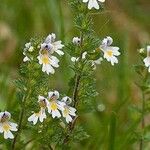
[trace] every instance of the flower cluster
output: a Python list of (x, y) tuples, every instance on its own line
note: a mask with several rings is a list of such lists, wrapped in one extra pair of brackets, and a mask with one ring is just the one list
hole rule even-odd
[(72, 121), (74, 116), (76, 116), (75, 111), (76, 113), (76, 109), (68, 105), (72, 102), (71, 98), (67, 97), (68, 96), (64, 97), (63, 97), (61, 101), (57, 100), (59, 99), (59, 92), (57, 91), (50, 91), (52, 92), (48, 92), (48, 97), (46, 98), (42, 96), (40, 96), (38, 97), (38, 101), (40, 108), (39, 112), (35, 113), (35, 111), (28, 119), (29, 122), (33, 122), (34, 126), (38, 121), (38, 118), (40, 122), (42, 122), (47, 118), (45, 110), (47, 109), (49, 114), (51, 114), (54, 119), (55, 117), (60, 118), (62, 115), (65, 118), (67, 123), (71, 122)]
[(91, 8), (99, 9), (99, 6), (98, 1), (102, 3), (106, 1), (104, 0), (83, 0), (84, 3), (88, 3), (88, 9), (93, 9)]
[(14, 135), (10, 132), (13, 131), (17, 131), (17, 124), (15, 123), (13, 123), (9, 121), (11, 117), (11, 114), (9, 112), (5, 111), (6, 112), (0, 112), (0, 133), (4, 133), (4, 138), (7, 139), (13, 139), (14, 137)]
[(23, 60), (25, 62), (29, 61), (33, 58), (29, 58), (29, 56), (27, 56), (28, 51), (29, 52), (33, 52), (34, 48), (31, 43), (31, 42), (27, 43), (26, 42), (25, 47), (23, 53), (24, 57), (25, 56)]
[[(101, 50), (102, 51), (104, 55), (103, 56), (109, 63), (110, 61), (113, 66), (116, 63), (118, 63), (118, 60), (116, 56), (119, 56), (120, 55), (119, 48), (120, 47), (115, 47), (110, 45), (113, 43), (113, 39), (109, 36), (107, 36), (107, 37), (103, 39), (98, 49), (99, 50)], [(98, 64), (102, 64), (100, 63), (104, 60), (102, 59), (104, 58), (100, 57), (96, 60), (90, 60), (92, 64), (94, 70), (95, 68), (96, 70), (96, 65)], [(78, 37), (74, 37), (72, 41), (74, 43), (72, 44), (79, 45), (81, 41), (82, 40)], [(79, 57), (71, 57), (71, 61), (73, 62), (77, 62), (79, 61)], [(88, 53), (85, 51), (86, 52), (82, 53), (82, 57), (81, 57), (83, 60), (86, 59)], [(94, 49), (93, 54), (95, 51)]]
[[(61, 41), (54, 41), (56, 40), (56, 36), (53, 32), (52, 34), (49, 34), (46, 38), (43, 43), (42, 42), (40, 46), (39, 55), (37, 57), (38, 60), (40, 65), (42, 65), (42, 71), (47, 73), (49, 76), (50, 72), (52, 74), (56, 73), (55, 72), (54, 68), (58, 68), (59, 66), (59, 61), (57, 57), (53, 56), (53, 55), (55, 52), (61, 56), (64, 55), (64, 52), (61, 50), (64, 46)], [(31, 43), (31, 42), (28, 43), (26, 43), (25, 46), (23, 53), (23, 55), (25, 55), (24, 59), (22, 60), (25, 62), (33, 60), (33, 56), (27, 56), (30, 54), (27, 54), (33, 52), (34, 48)]]
[[(96, 68), (96, 65), (102, 64), (100, 63), (104, 60), (103, 59), (101, 56), (99, 59), (95, 60), (90, 60), (91, 64), (91, 65), (95, 71)], [(79, 61), (79, 57), (71, 57), (71, 61), (74, 62), (75, 62)], [(84, 52), (82, 55), (82, 58), (83, 60), (86, 59), (87, 53), (88, 52)]]

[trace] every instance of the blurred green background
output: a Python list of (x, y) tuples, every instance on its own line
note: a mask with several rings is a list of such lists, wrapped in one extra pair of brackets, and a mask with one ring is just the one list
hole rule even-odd
[[(114, 39), (114, 45), (119, 46), (122, 54), (119, 58), (119, 63), (113, 67), (105, 61), (101, 65), (97, 67), (96, 73), (97, 83), (97, 90), (100, 94), (97, 98), (97, 102), (95, 105), (96, 111), (90, 114), (84, 114), (81, 121), (86, 128), (87, 131), (90, 136), (89, 139), (74, 145), (74, 148), (87, 149), (93, 149), (95, 150), (100, 149), (104, 150), (108, 148), (108, 145), (115, 144), (115, 149), (123, 150), (124, 149), (137, 149), (138, 145), (138, 141), (136, 144), (136, 133), (133, 131), (137, 125), (135, 123), (138, 117), (136, 110), (133, 109), (136, 106), (140, 107), (141, 99), (140, 91), (136, 86), (135, 82), (138, 82), (138, 77), (135, 72), (133, 66), (135, 64), (140, 63), (137, 50), (146, 44), (150, 41), (150, 0), (106, 0), (103, 13), (93, 14), (94, 28), (100, 39), (101, 39), (109, 35)], [(43, 37), (52, 32), (56, 33), (58, 38), (65, 42), (71, 41), (74, 36), (79, 36), (79, 33), (75, 29), (73, 23), (73, 16), (66, 0), (0, 0), (0, 110), (9, 110), (15, 103), (15, 88), (13, 82), (18, 76), (18, 70), (23, 58), (22, 51), (25, 43), (27, 43), (31, 37), (41, 36)], [(71, 63), (69, 58), (66, 56), (61, 59), (61, 67), (57, 70), (54, 78), (58, 79), (51, 82), (53, 88), (62, 91), (63, 93), (67, 93), (68, 87), (68, 82), (72, 75), (72, 73), (68, 66)], [(145, 148), (150, 150), (150, 145)]]

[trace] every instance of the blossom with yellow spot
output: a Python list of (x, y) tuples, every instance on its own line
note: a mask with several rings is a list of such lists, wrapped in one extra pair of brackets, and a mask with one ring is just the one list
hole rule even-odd
[(109, 62), (111, 62), (112, 66), (113, 65), (116, 63), (118, 63), (118, 60), (116, 56), (119, 56), (120, 55), (119, 48), (120, 47), (115, 47), (110, 45), (113, 43), (113, 39), (112, 38), (108, 36), (109, 37), (104, 38), (99, 48), (103, 51), (104, 55), (103, 57)]
[(59, 92), (57, 91), (52, 91), (48, 93), (48, 98), (49, 102), (48, 107), (48, 113), (49, 111), (50, 115), (51, 113), (53, 118), (57, 117), (60, 118), (61, 116), (61, 112), (60, 114), (59, 110), (63, 111), (64, 109), (63, 105), (64, 107), (64, 103), (58, 100), (59, 96)]
[(11, 117), (11, 114), (9, 112), (5, 111), (6, 112), (0, 112), (0, 133), (4, 133), (4, 138), (7, 139), (13, 139), (14, 137), (14, 135), (10, 132), (13, 131), (17, 131), (18, 130), (17, 127), (18, 125), (15, 123), (13, 123), (9, 121)]
[(43, 120), (46, 119), (46, 115), (45, 110), (46, 109), (48, 104), (48, 100), (44, 97), (43, 96), (39, 96), (38, 98), (38, 102), (40, 107), (40, 111), (36, 113), (33, 113), (28, 119), (29, 122), (33, 122), (34, 126), (38, 121), (38, 118), (40, 122), (41, 122), (45, 121)]
[(64, 109), (62, 112), (63, 117), (65, 118), (67, 123), (72, 122), (74, 116), (75, 117), (76, 116), (75, 111), (76, 113), (76, 109), (70, 106), (68, 106), (71, 102), (72, 101), (71, 98), (70, 98), (67, 96), (62, 98), (62, 102), (64, 102), (64, 107), (63, 105)]
[(53, 67), (58, 68), (59, 66), (59, 59), (58, 61), (57, 57), (50, 55), (48, 50), (45, 49), (40, 51), (40, 55), (37, 57), (39, 61), (39, 64), (43, 65), (42, 66), (42, 71), (47, 73), (49, 76), (50, 73), (53, 74), (55, 73), (55, 71)]
[(150, 72), (150, 45), (148, 45), (147, 48), (147, 56), (148, 57), (144, 58), (143, 62), (144, 61), (146, 67), (148, 67), (148, 71)]

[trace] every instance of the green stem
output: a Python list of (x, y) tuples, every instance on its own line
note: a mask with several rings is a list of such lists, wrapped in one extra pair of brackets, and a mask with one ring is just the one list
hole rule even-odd
[(20, 114), (20, 117), (18, 125), (18, 132), (17, 132), (15, 137), (14, 138), (12, 145), (12, 150), (15, 150), (15, 148), (17, 140), (18, 137), (21, 132), (22, 124), (25, 110), (25, 106), (26, 100), (27, 100), (29, 96), (31, 91), (29, 91), (27, 96), (24, 95), (22, 101), (22, 106)]
[(81, 76), (80, 75), (76, 75), (75, 88), (74, 86), (73, 98), (74, 102), (73, 107), (77, 108), (76, 107), (77, 103), (78, 89), (80, 81)]
[(139, 150), (143, 150), (144, 144), (143, 138), (144, 134), (145, 122), (145, 116), (144, 118), (145, 112), (145, 96), (143, 91), (142, 94), (142, 112), (141, 121), (142, 135), (140, 142), (140, 145)]
[[(73, 102), (73, 107), (75, 108), (77, 107), (78, 99), (77, 101), (78, 94), (78, 90), (80, 83), (80, 81), (83, 69), (85, 64), (83, 64), (82, 68), (80, 73), (76, 73), (75, 76), (75, 84), (73, 92), (73, 100), (74, 104)], [(67, 130), (67, 134), (64, 139), (64, 142), (62, 143), (67, 144), (69, 142), (69, 138), (70, 134), (73, 130), (75, 126), (76, 122), (76, 119), (78, 118), (74, 118), (74, 121), (73, 121), (68, 125)], [(82, 49), (83, 45), (83, 34), (81, 31), (80, 35), (81, 41), (80, 45), (81, 53), (80, 52), (79, 62), (82, 60), (83, 48)]]
[(112, 112), (110, 120), (110, 124), (109, 135), (109, 141), (108, 150), (114, 150), (115, 148), (115, 142), (116, 128), (116, 116), (115, 112)]

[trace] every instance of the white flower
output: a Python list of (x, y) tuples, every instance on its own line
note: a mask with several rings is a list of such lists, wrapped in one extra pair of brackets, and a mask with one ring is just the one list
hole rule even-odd
[(88, 1), (88, 9), (93, 9), (91, 8), (99, 9), (99, 6), (98, 1), (102, 3), (103, 2), (105, 2), (105, 0), (83, 0), (84, 3), (87, 3)]
[(109, 46), (113, 43), (113, 39), (109, 36), (108, 36), (102, 40), (102, 45), (105, 46)]
[(17, 124), (15, 123), (13, 123), (9, 121), (11, 117), (11, 114), (9, 112), (5, 111), (6, 112), (1, 112), (0, 115), (0, 133), (4, 133), (4, 138), (7, 139), (13, 139), (14, 137), (14, 135), (10, 132), (13, 131), (17, 131)]
[(94, 71), (96, 69), (96, 65), (102, 64), (100, 63), (104, 60), (103, 59), (101, 56), (100, 58), (96, 60), (92, 60), (92, 64)]
[(53, 118), (57, 117), (60, 118), (61, 116), (60, 112), (59, 111), (59, 110), (63, 111), (64, 109), (63, 105), (64, 107), (64, 103), (60, 101), (56, 100), (59, 98), (59, 92), (57, 91), (53, 91), (55, 92), (49, 92), (48, 95), (49, 104), (48, 105), (48, 113), (49, 111), (50, 115), (51, 113)]
[(113, 65), (116, 63), (118, 63), (118, 60), (116, 56), (119, 56), (120, 55), (119, 48), (120, 47), (109, 46), (113, 43), (113, 39), (111, 37), (107, 37), (105, 38), (104, 38), (101, 45), (100, 46), (101, 51), (102, 50), (104, 54), (104, 58), (107, 59), (108, 62), (111, 62), (112, 66)]
[(147, 48), (147, 57), (143, 60), (145, 64), (146, 67), (148, 67), (148, 71), (150, 72), (150, 45), (148, 45)]
[(87, 54), (87, 52), (84, 52), (82, 55), (82, 59), (85, 59)]
[(41, 44), (41, 49), (47, 49), (51, 55), (52, 54), (55, 52), (59, 54), (60, 56), (65, 54), (64, 53), (61, 49), (65, 46), (62, 44), (61, 45), (62, 41), (55, 41), (56, 37), (57, 36), (53, 33), (51, 34), (49, 34), (46, 38), (44, 42), (44, 43)]
[(46, 115), (45, 110), (48, 104), (48, 103), (47, 99), (42, 96), (39, 96), (38, 98), (38, 102), (40, 106), (40, 111), (37, 113), (33, 113), (28, 119), (29, 122), (33, 122), (34, 126), (38, 121), (38, 118), (40, 122), (41, 122), (45, 121), (43, 120), (46, 119)]
[(73, 62), (77, 62), (79, 59), (79, 57), (71, 57), (71, 61)]
[(37, 122), (39, 118), (40, 123), (41, 122), (43, 122), (43, 120), (47, 118), (46, 117), (45, 109), (41, 108), (39, 112), (37, 113), (33, 113), (28, 119), (29, 122), (33, 122), (34, 126)]
[(72, 41), (74, 43), (72, 44), (79, 45), (81, 41), (81, 38), (78, 37), (74, 37)]
[(48, 51), (47, 50), (43, 50), (42, 54), (41, 52), (40, 55), (37, 57), (39, 61), (39, 64), (43, 65), (42, 66), (42, 71), (47, 73), (49, 76), (50, 73), (53, 74), (55, 73), (55, 71), (53, 67), (58, 68), (59, 66), (59, 60), (54, 56), (50, 55)]
[(26, 55), (27, 51), (32, 52), (33, 52), (34, 48), (31, 44), (31, 42), (28, 43), (26, 43), (25, 46), (23, 54), (25, 56), (23, 60), (23, 62), (26, 62), (32, 60)]
[(27, 43), (25, 45), (24, 51), (25, 51), (29, 50), (27, 51), (32, 52), (34, 49), (32, 45), (31, 46), (31, 42)]
[(145, 52), (144, 48), (140, 48), (142, 49), (139, 49), (139, 53), (142, 54)]
[[(73, 62), (77, 62), (79, 59), (79, 57), (71, 57), (71, 61)], [(82, 59), (85, 59), (86, 58), (87, 52), (84, 52), (82, 55)]]
[(72, 107), (67, 105), (68, 100), (70, 104), (71, 100), (72, 101), (69, 97), (65, 96), (67, 97), (63, 97), (62, 100), (64, 103), (64, 107), (63, 105), (64, 109), (62, 112), (63, 117), (65, 118), (67, 123), (72, 122), (73, 118), (72, 120), (72, 117), (77, 115), (75, 113), (76, 111), (76, 109)]
[(23, 63), (24, 62), (30, 61), (30, 58), (27, 56), (26, 55), (23, 59)]

